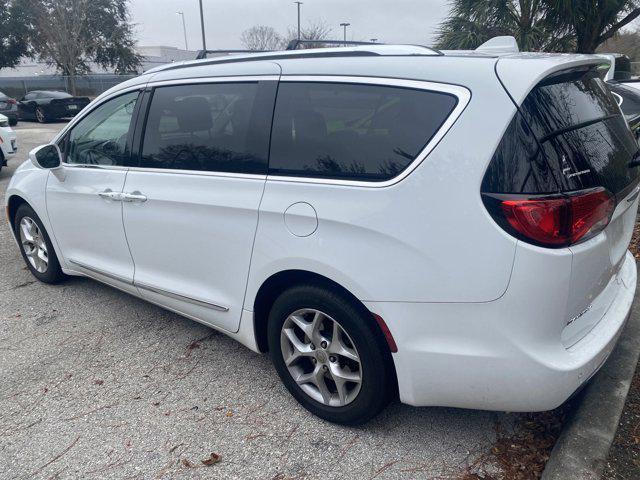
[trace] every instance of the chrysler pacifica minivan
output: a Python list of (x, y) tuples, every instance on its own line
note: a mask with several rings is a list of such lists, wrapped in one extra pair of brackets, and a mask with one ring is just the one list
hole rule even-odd
[(603, 78), (607, 60), (593, 56), (505, 53), (499, 51), (441, 52), (423, 47), (376, 45), (346, 48), (267, 53), (171, 64), (116, 86), (92, 102), (48, 144), (35, 150), (14, 175), (5, 198), (9, 222), (28, 268), (42, 282), (57, 282), (72, 274), (90, 277), (222, 331), (256, 352), (268, 352), (284, 385), (303, 406), (323, 419), (346, 424), (362, 423), (375, 415), (396, 395), (406, 404), (516, 411), (546, 410), (558, 406), (589, 379), (612, 351), (628, 316), (636, 285), (636, 264), (628, 249), (636, 217), (639, 190), (638, 146)]

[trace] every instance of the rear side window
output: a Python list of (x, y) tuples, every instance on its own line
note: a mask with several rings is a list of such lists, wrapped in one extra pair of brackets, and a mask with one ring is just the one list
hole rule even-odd
[(269, 167), (269, 174), (370, 181), (384, 181), (397, 176), (414, 160), (446, 120), (456, 106), (457, 98), (453, 95), (437, 92), (394, 87), (356, 84), (309, 82), (282, 82), (279, 87), (274, 119)]
[(523, 112), (539, 140), (552, 168), (557, 172), (558, 181), (562, 190), (575, 190), (602, 185), (614, 194), (623, 190), (638, 177), (638, 169), (629, 169), (627, 164), (638, 150), (638, 146), (613, 95), (594, 69), (586, 70), (575, 70), (549, 78), (534, 89), (523, 104)]
[[(629, 169), (627, 165), (638, 150), (638, 146), (614, 97), (595, 69), (584, 68), (562, 72), (546, 79), (535, 87), (526, 98), (503, 138), (485, 175), (482, 188), (484, 192), (509, 193), (551, 193), (561, 191), (572, 191), (601, 186), (615, 194), (624, 190), (638, 178), (638, 169)], [(513, 131), (530, 132), (516, 140)]]
[(150, 168), (222, 172), (266, 174), (267, 164), (269, 124), (273, 110), (273, 98), (276, 88), (261, 87), (258, 82), (241, 83), (221, 83), (173, 86), (156, 88), (153, 94), (146, 123), (140, 166)]

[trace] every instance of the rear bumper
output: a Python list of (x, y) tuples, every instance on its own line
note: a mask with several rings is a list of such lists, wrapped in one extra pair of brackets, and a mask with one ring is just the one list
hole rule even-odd
[[(539, 262), (540, 276), (530, 265), (528, 278), (517, 278), (515, 272), (508, 290), (500, 299), (488, 303), (442, 304), (387, 302), (368, 302), (367, 307), (385, 319), (398, 345), (398, 352), (393, 354), (398, 380), (401, 401), (418, 406), (440, 406), (509, 411), (540, 411), (553, 409), (561, 404), (599, 369), (614, 348), (628, 316), (634, 298), (637, 279), (635, 258), (628, 252), (613, 284), (616, 291), (608, 308), (594, 328), (579, 341), (567, 348), (562, 342), (561, 335), (565, 323), (561, 320), (567, 298), (557, 286), (568, 280), (557, 274), (556, 285), (550, 285), (549, 275), (554, 278), (551, 263)], [(553, 262), (564, 262), (561, 251)], [(526, 253), (515, 262), (527, 262)], [(521, 294), (524, 287), (529, 297)]]

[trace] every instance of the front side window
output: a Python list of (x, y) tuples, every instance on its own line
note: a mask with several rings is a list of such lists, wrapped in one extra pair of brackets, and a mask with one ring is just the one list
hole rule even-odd
[(138, 92), (131, 92), (109, 100), (94, 110), (81, 120), (73, 127), (68, 138), (66, 162), (72, 164), (80, 164), (110, 166), (118, 166), (127, 165), (130, 155), (127, 146), (127, 141), (131, 126), (131, 121), (138, 96)]
[(273, 93), (265, 96), (258, 82), (220, 83), (159, 87), (154, 91), (146, 123), (140, 166), (150, 168), (259, 174), (266, 173), (269, 127), (265, 120), (270, 121), (272, 111)]
[(279, 87), (274, 120), (269, 167), (269, 174), (354, 180), (383, 181), (395, 177), (409, 166), (440, 128), (456, 106), (456, 96), (439, 92), (394, 87), (358, 84), (307, 82), (282, 82)]

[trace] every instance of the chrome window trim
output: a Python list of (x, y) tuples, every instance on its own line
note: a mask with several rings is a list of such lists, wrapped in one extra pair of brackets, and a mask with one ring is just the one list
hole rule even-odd
[(167, 80), (163, 80), (151, 81), (147, 84), (147, 88), (151, 88), (167, 86), (174, 86), (194, 84), (225, 83), (252, 83), (260, 81), (278, 81), (280, 77), (279, 75), (266, 74), (268, 75), (231, 76), (201, 77)]
[(382, 77), (344, 76), (322, 75), (282, 75), (279, 81), (284, 82), (344, 83), (400, 87), (446, 93), (455, 96), (459, 101), (440, 128), (413, 161), (398, 175), (388, 180), (378, 182), (366, 180), (350, 180), (296, 176), (274, 175), (267, 175), (267, 181), (303, 183), (381, 188), (393, 185), (401, 181), (414, 171), (444, 137), (460, 116), (467, 106), (471, 98), (471, 92), (465, 87), (456, 85), (417, 80), (412, 80)]
[(199, 299), (187, 296), (170, 291), (148, 284), (140, 282), (134, 282), (134, 285), (139, 288), (174, 299), (187, 302), (199, 306), (223, 312), (229, 311), (228, 307), (217, 304)]
[(262, 81), (301, 82), (341, 83), (400, 87), (445, 93), (453, 95), (458, 99), (456, 106), (442, 125), (429, 142), (417, 156), (399, 175), (384, 181), (356, 180), (261, 174), (248, 174), (229, 172), (150, 168), (140, 167), (110, 166), (61, 163), (66, 168), (89, 168), (169, 174), (209, 176), (217, 177), (275, 181), (280, 182), (318, 184), (341, 186), (352, 186), (372, 188), (380, 188), (393, 185), (401, 181), (409, 175), (419, 166), (450, 130), (470, 102), (471, 92), (465, 87), (459, 85), (385, 77), (322, 75), (262, 75), (206, 77), (152, 81), (120, 90), (103, 99), (89, 110), (74, 118), (51, 142), (56, 143), (76, 124), (92, 111), (113, 98), (132, 91), (142, 91), (147, 88), (191, 84), (249, 82)]
[[(50, 143), (56, 144), (78, 123), (84, 118), (96, 109), (103, 105), (103, 104), (116, 97), (135, 91), (143, 92), (148, 83), (142, 83), (137, 85), (124, 88), (113, 93), (106, 97), (102, 98), (98, 97), (99, 101), (94, 100), (69, 122), (53, 139)], [(76, 164), (68, 164), (63, 162), (62, 164), (66, 166), (69, 165), (78, 165)], [(94, 105), (93, 102), (97, 102)]]

